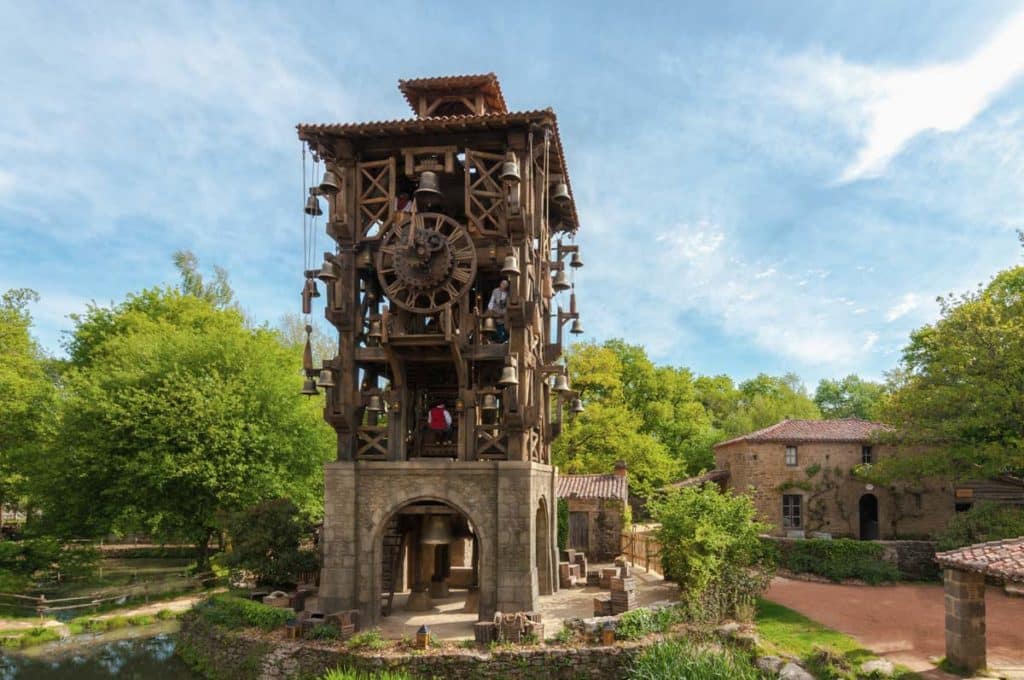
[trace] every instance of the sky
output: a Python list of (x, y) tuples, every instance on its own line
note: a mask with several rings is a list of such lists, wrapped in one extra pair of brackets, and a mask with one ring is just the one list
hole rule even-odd
[(296, 123), (380, 120), (412, 115), (396, 88), (398, 78), (496, 72), (512, 110), (553, 107), (558, 116), (581, 222), (579, 240), (585, 265), (576, 281), (587, 341), (619, 337), (645, 346), (655, 361), (738, 379), (793, 371), (808, 383), (854, 373), (877, 380), (897, 364), (910, 331), (938, 318), (937, 296), (974, 289), (998, 270), (1023, 263), (1015, 232), (1024, 222), (1024, 2), (677, 2), (362, 3), (63, 3), (0, 2), (0, 288), (31, 287), (42, 296), (33, 310), (36, 337), (58, 357), (70, 314), (176, 278), (171, 256), (178, 249), (192, 250), (205, 268), (225, 266), (243, 308), (259, 323), (299, 310), (302, 269), (302, 177)]

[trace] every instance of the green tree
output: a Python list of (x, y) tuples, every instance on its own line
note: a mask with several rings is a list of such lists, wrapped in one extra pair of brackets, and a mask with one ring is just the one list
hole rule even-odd
[(900, 446), (905, 455), (885, 458), (872, 468), (871, 474), (878, 479), (909, 478), (938, 475), (959, 479), (981, 478), (1006, 473), (1024, 473), (1024, 267), (1016, 267), (1000, 272), (988, 285), (963, 296), (940, 298), (940, 319), (913, 332), (903, 352), (901, 366), (893, 375), (894, 392), (885, 409), (884, 420), (897, 428), (888, 439)]
[(795, 374), (790, 373), (779, 377), (763, 374), (739, 384), (736, 409), (724, 418), (722, 428), (728, 437), (736, 436), (767, 427), (785, 419), (820, 419), (821, 413), (816, 404), (810, 398), (805, 387)]
[(855, 417), (870, 420), (874, 420), (880, 417), (882, 405), (886, 395), (886, 388), (883, 384), (865, 380), (854, 374), (836, 380), (824, 379), (819, 382), (813, 400), (825, 418), (846, 418)]
[(300, 572), (315, 569), (317, 563), (314, 553), (300, 549), (301, 542), (310, 537), (312, 530), (311, 524), (301, 516), (299, 508), (289, 499), (280, 498), (263, 502), (234, 515), (229, 525), (230, 534), (232, 538), (232, 551), (229, 557), (229, 563), (254, 571), (260, 583), (276, 585), (287, 585), (296, 583)]
[(77, 318), (68, 346), (72, 366), (65, 376), (67, 394), (61, 435), (62, 447), (52, 456), (44, 482), (49, 491), (48, 520), (60, 531), (90, 534), (117, 529), (142, 527), (158, 535), (184, 537), (197, 545), (201, 569), (206, 566), (209, 540), (219, 527), (218, 517), (275, 497), (288, 497), (307, 510), (320, 504), (320, 464), (331, 456), (331, 433), (320, 417), (320, 404), (300, 398), (300, 352), (282, 344), (280, 336), (269, 328), (251, 328), (226, 295), (198, 297), (176, 288), (147, 289), (112, 307), (91, 306)]

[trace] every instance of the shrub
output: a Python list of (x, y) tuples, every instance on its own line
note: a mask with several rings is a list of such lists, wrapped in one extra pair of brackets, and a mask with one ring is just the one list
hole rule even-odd
[(552, 639), (552, 642), (564, 645), (570, 645), (576, 638), (576, 634), (574, 630), (567, 626), (564, 625)]
[(379, 629), (373, 629), (354, 634), (347, 643), (349, 648), (354, 649), (365, 649), (378, 650), (387, 646), (387, 642), (383, 637)]
[(753, 503), (748, 496), (720, 492), (712, 483), (700, 487), (690, 487), (674, 490), (660, 500), (651, 502), (652, 515), (661, 525), (658, 534), (661, 545), (661, 556), (666, 576), (680, 584), (687, 617), (702, 620), (716, 620), (733, 615), (739, 610), (750, 611), (757, 597), (767, 586), (774, 565), (769, 552), (763, 548), (759, 535), (769, 527), (756, 521)]
[(159, 620), (171, 620), (177, 618), (179, 614), (176, 612), (169, 609), (162, 609), (157, 612), (156, 617)]
[(881, 559), (883, 547), (877, 543), (847, 539), (804, 539), (791, 542), (780, 553), (780, 565), (789, 570), (798, 573), (811, 573), (836, 581), (852, 578), (860, 579), (872, 584), (899, 580), (899, 572), (896, 566)]
[(65, 545), (56, 537), (37, 537), (18, 542), (12, 541), (0, 541), (0, 576), (7, 586), (18, 585), (25, 587), (33, 577), (45, 580), (57, 580), (83, 578), (91, 576), (100, 560), (100, 552), (91, 546), (70, 544)]
[(564, 550), (567, 545), (569, 526), (569, 512), (567, 499), (559, 498), (557, 501), (556, 512), (557, 510), (557, 545), (559, 550)]
[(628, 677), (631, 680), (757, 680), (761, 676), (748, 658), (730, 650), (717, 651), (708, 649), (698, 649), (684, 639), (677, 639), (656, 644), (643, 651), (632, 664)]
[(318, 640), (325, 641), (336, 640), (341, 637), (341, 632), (337, 626), (330, 624), (318, 624), (306, 631), (302, 636), (308, 640)]
[(1024, 536), (1024, 509), (987, 502), (981, 502), (974, 506), (969, 511), (955, 514), (949, 521), (945, 529), (936, 536), (939, 550), (949, 550), (977, 543)]
[(303, 538), (310, 533), (311, 526), (300, 517), (299, 508), (291, 501), (283, 498), (262, 503), (235, 515), (230, 523), (230, 530), (233, 540), (233, 550), (226, 560), (230, 565), (247, 569), (255, 573), (261, 583), (275, 585), (296, 584), (299, 572), (316, 570), (317, 566), (316, 555), (309, 551), (302, 551), (299, 546)]
[(200, 615), (209, 622), (229, 628), (238, 628), (253, 627), (265, 630), (271, 630), (281, 627), (290, 619), (294, 617), (294, 612), (289, 609), (272, 607), (252, 601), (229, 595), (222, 595), (213, 596), (196, 608)]
[(411, 676), (403, 672), (387, 671), (380, 671), (372, 673), (367, 673), (351, 669), (335, 669), (321, 676), (320, 680), (413, 680)]

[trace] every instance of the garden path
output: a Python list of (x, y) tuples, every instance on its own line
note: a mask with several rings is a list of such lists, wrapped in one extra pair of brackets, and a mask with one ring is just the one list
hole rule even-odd
[[(943, 587), (938, 584), (901, 584), (878, 586), (868, 586), (813, 582), (776, 577), (764, 598), (794, 610), (823, 625), (854, 637), (869, 650), (931, 678), (952, 677), (935, 672), (934, 659), (945, 656)], [(988, 587), (986, 594), (988, 660), (991, 667), (1024, 671), (1024, 598), (1009, 597), (998, 588)]]

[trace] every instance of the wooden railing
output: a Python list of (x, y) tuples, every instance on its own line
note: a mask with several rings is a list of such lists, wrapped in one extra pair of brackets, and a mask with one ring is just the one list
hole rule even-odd
[(634, 525), (621, 533), (620, 542), (620, 553), (625, 556), (634, 567), (641, 567), (649, 573), (653, 573), (663, 576), (661, 560), (661, 545), (657, 538), (656, 532), (660, 525)]

